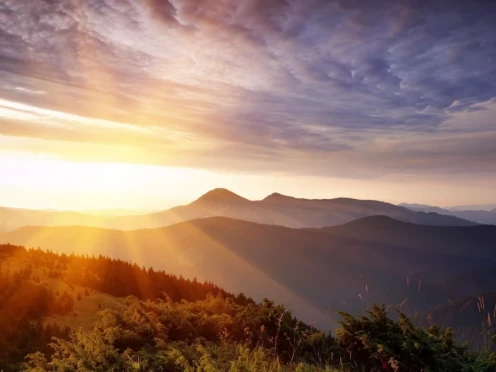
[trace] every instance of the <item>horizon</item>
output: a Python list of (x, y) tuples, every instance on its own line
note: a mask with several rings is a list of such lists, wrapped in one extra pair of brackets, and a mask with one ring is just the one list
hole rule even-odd
[(446, 207), (462, 205), (494, 205), (496, 201), (496, 86), (491, 82), (496, 81), (496, 36), (493, 25), (494, 3), (472, 4), (464, 1), (400, 2), (382, 1), (379, 6), (364, 1), (348, 2), (250, 1), (242, 3), (227, 1), (214, 7), (209, 1), (109, 1), (91, 0), (86, 3), (40, 2), (33, 4), (9, 0), (0, 5), (0, 171), (0, 205), (31, 209), (83, 210), (94, 209), (158, 210), (186, 203), (213, 188), (224, 187), (253, 200), (276, 191), (286, 195), (316, 199), (343, 197), (385, 201), (393, 204), (414, 203)]
[(0, 205), (0, 208), (22, 209), (39, 211), (72, 212), (92, 214), (93, 213), (105, 215), (106, 214), (110, 215), (113, 214), (117, 215), (136, 214), (136, 215), (160, 212), (172, 208), (189, 204), (214, 191), (224, 191), (233, 194), (249, 201), (261, 201), (273, 195), (279, 195), (285, 197), (309, 200), (324, 200), (347, 199), (362, 201), (378, 201), (408, 208), (408, 206), (429, 207), (437, 207), (445, 209), (448, 211), (463, 210), (491, 210), (496, 209), (496, 204), (457, 205), (444, 206), (404, 202), (395, 204), (384, 200), (370, 199), (362, 199), (353, 197), (343, 196), (328, 198), (310, 198), (303, 196), (283, 194), (277, 191), (270, 193), (258, 198), (249, 198), (229, 189), (221, 187), (217, 187), (209, 190), (196, 197), (181, 204), (167, 205), (153, 209), (114, 208), (68, 209), (46, 208), (27, 208), (4, 205)]

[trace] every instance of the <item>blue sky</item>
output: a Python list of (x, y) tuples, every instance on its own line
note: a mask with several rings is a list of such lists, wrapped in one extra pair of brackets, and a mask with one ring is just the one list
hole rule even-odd
[[(435, 1), (223, 0), (144, 0), (28, 1), (4, 0), (0, 6), (0, 149), (13, 159), (18, 154), (41, 154), (66, 161), (124, 163), (200, 169), (223, 174), (284, 175), (327, 179), (394, 184), (395, 201), (402, 185), (406, 186), (403, 201), (437, 201), (427, 192), (416, 198), (411, 179), (441, 188), (458, 187), (444, 203), (493, 202), (496, 191), (496, 4), (492, 1)], [(370, 196), (357, 190), (351, 197)], [(287, 191), (304, 195), (303, 190)]]

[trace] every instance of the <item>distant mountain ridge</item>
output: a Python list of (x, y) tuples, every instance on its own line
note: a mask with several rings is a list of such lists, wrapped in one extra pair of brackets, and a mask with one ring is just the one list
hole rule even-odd
[(457, 218), (451, 218), (433, 213), (419, 212), (412, 214), (408, 209), (384, 202), (372, 200), (361, 200), (349, 198), (321, 199), (307, 199), (291, 197), (275, 193), (258, 202), (271, 209), (288, 216), (299, 216), (301, 220), (299, 226), (293, 227), (320, 227), (338, 225), (362, 218), (377, 215), (385, 215), (401, 221), (419, 224), (445, 226), (466, 226), (475, 225), (475, 223)]
[(496, 204), (476, 204), (474, 205), (458, 205), (445, 208), (446, 209), (453, 211), (475, 210), (493, 211), (496, 210)]
[(476, 222), (481, 224), (485, 224), (496, 225), (496, 209), (488, 210), (464, 210), (458, 209), (461, 207), (456, 207), (456, 209), (447, 209), (434, 206), (419, 204), (413, 204), (403, 203), (399, 205), (405, 207), (414, 211), (429, 212), (433, 212), (437, 213), (441, 215), (452, 216)]
[(323, 227), (342, 224), (361, 218), (376, 215), (385, 215), (401, 221), (426, 225), (451, 226), (468, 226), (477, 224), (468, 220), (453, 216), (421, 211), (413, 211), (407, 208), (380, 201), (345, 198), (325, 199), (306, 199), (287, 196), (278, 193), (274, 193), (261, 200), (253, 201), (242, 197), (226, 189), (219, 188), (210, 191), (191, 203), (186, 205), (176, 207), (163, 211), (139, 215), (117, 216), (107, 216), (74, 212), (36, 211), (18, 209), (0, 208), (0, 231), (6, 231), (29, 225), (54, 226), (63, 226), (78, 225), (129, 230), (143, 228), (156, 228), (194, 219), (218, 216), (244, 220), (264, 224), (278, 225), (297, 228)]
[(59, 226), (64, 225), (85, 225), (89, 226), (93, 225), (97, 226), (104, 222), (107, 218), (104, 216), (79, 212), (67, 211), (41, 210), (34, 210), (15, 208), (0, 207), (0, 231), (10, 231), (26, 225)]
[(303, 199), (274, 193), (261, 200), (253, 201), (242, 197), (226, 189), (213, 189), (188, 205), (176, 207), (168, 210), (142, 216), (123, 217), (115, 220), (111, 227), (128, 229), (164, 226), (187, 220), (217, 216), (239, 219), (258, 223), (284, 226), (297, 228), (320, 227), (343, 224), (364, 217), (376, 215), (385, 215), (406, 222), (429, 225), (450, 226), (470, 226), (476, 223), (451, 216), (443, 216), (438, 214), (415, 211), (388, 203), (371, 200), (360, 200), (348, 198), (324, 199)]

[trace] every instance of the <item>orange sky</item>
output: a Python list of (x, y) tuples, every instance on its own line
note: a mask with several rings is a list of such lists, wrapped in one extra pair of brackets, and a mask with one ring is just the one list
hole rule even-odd
[(125, 209), (158, 210), (190, 202), (209, 190), (218, 187), (225, 187), (249, 199), (261, 199), (275, 191), (291, 196), (317, 198), (352, 197), (356, 198), (385, 200), (393, 203), (410, 202), (421, 202), (449, 206), (458, 203), (460, 194), (468, 194), (475, 189), (478, 193), (464, 199), (468, 203), (477, 203), (482, 199), (491, 200), (493, 189), (481, 187), (475, 183), (460, 187), (455, 185), (446, 190), (443, 177), (427, 183), (411, 175), (384, 177), (372, 180), (350, 179), (275, 173), (271, 172), (263, 174), (212, 171), (201, 169), (119, 163), (84, 162), (65, 160), (44, 154), (16, 153), (0, 151), (0, 170), (10, 176), (0, 181), (0, 205), (15, 207), (43, 209), (72, 209), (76, 210), (121, 208)]

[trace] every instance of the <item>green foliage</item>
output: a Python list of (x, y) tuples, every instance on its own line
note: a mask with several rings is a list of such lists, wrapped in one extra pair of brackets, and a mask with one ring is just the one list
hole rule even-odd
[[(333, 339), (294, 319), (287, 310), (266, 300), (261, 304), (238, 305), (232, 299), (219, 296), (208, 296), (205, 300), (194, 302), (178, 302), (158, 300), (144, 302), (132, 297), (127, 298), (125, 311), (104, 310), (100, 312), (92, 329), (86, 332), (78, 331), (68, 340), (57, 339), (52, 345), (54, 351), (49, 360), (41, 358), (39, 354), (32, 354), (25, 364), (26, 369), (64, 371), (155, 370), (232, 371), (259, 371), (262, 366), (270, 371), (282, 370), (281, 363), (299, 362), (317, 360), (321, 351), (334, 345)], [(279, 343), (275, 342), (275, 337), (280, 337)]]
[[(270, 372), (333, 372), (342, 371), (342, 369), (300, 363), (296, 364), (283, 364), (267, 349), (259, 347), (252, 350), (245, 346), (228, 343), (215, 344), (208, 343), (187, 348), (182, 345), (173, 345), (168, 349), (155, 354), (147, 353), (136, 353), (130, 350), (123, 353), (119, 359), (113, 362), (109, 361), (99, 364), (95, 364), (93, 359), (88, 359), (81, 349), (74, 350), (63, 360), (54, 357), (49, 363), (42, 354), (38, 353), (28, 356), (27, 361), (24, 365), (24, 370), (35, 371), (121, 371), (130, 372), (134, 371), (209, 372), (257, 372), (261, 371)], [(71, 357), (81, 351), (83, 354), (73, 358)], [(65, 352), (69, 351), (66, 346), (62, 346)]]
[(471, 351), (465, 346), (455, 345), (452, 330), (433, 325), (426, 327), (415, 327), (406, 315), (398, 311), (398, 320), (394, 321), (388, 314), (387, 308), (383, 305), (376, 305), (364, 316), (354, 317), (346, 313), (340, 313), (343, 317), (342, 326), (337, 332), (338, 343), (345, 352), (348, 364), (357, 364), (363, 366), (368, 370), (383, 368), (400, 372), (405, 371), (445, 372), (454, 371), (496, 371), (496, 361), (493, 354), (477, 354)]
[[(475, 296), (471, 296), (457, 301), (435, 307), (418, 318), (419, 325), (428, 325), (432, 323), (439, 325), (452, 327), (455, 334), (455, 339), (460, 343), (466, 343), (472, 349), (480, 351), (496, 350), (492, 337), (496, 331), (496, 293), (480, 293)], [(482, 283), (479, 287), (483, 287)]]
[[(0, 246), (5, 252), (31, 260), (36, 267), (46, 267), (49, 276), (96, 290), (104, 290), (108, 293), (129, 293), (137, 295), (126, 298), (124, 310), (105, 309), (98, 313), (92, 328), (86, 331), (78, 330), (69, 337), (66, 329), (42, 324), (43, 318), (51, 314), (64, 314), (72, 309), (75, 300), (66, 292), (54, 294), (38, 283), (40, 277), (33, 277), (30, 269), (14, 273), (4, 270), (0, 271), (0, 369), (15, 370), (19, 366), (18, 361), (27, 354), (22, 369), (32, 371), (126, 371), (253, 372), (257, 371), (278, 372), (391, 371), (401, 372), (496, 371), (496, 358), (492, 352), (477, 353), (457, 344), (450, 329), (432, 325), (425, 327), (416, 327), (406, 315), (398, 311), (391, 318), (385, 305), (375, 306), (363, 316), (356, 317), (342, 312), (343, 320), (335, 338), (295, 319), (287, 309), (268, 300), (257, 303), (243, 295), (234, 296), (211, 284), (185, 280), (148, 270), (123, 262), (100, 257), (96, 258), (59, 256), (37, 250), (29, 251), (13, 246)], [(72, 271), (73, 262), (77, 263)]]
[(296, 335), (297, 342), (279, 342), (277, 349), (274, 342), (267, 342), (272, 337), (279, 337), (285, 333), (282, 329), (293, 327), (293, 333), (297, 331), (299, 325), (293, 318), (281, 316), (285, 311), (271, 317), (271, 312), (285, 310), (267, 301), (255, 307), (247, 309), (219, 296), (210, 296), (205, 300), (193, 303), (184, 301), (180, 303), (159, 300), (144, 302), (128, 297), (125, 312), (106, 310), (100, 312), (93, 329), (87, 332), (77, 331), (69, 341), (57, 339), (52, 345), (55, 353), (48, 359), (38, 353), (30, 355), (24, 365), (25, 369), (39, 371), (176, 371), (206, 372), (263, 371), (275, 372), (338, 371), (394, 371), (399, 372), (496, 371), (495, 354), (476, 354), (464, 346), (456, 345), (451, 330), (435, 326), (416, 328), (405, 315), (398, 311), (398, 320), (392, 320), (384, 306), (374, 306), (366, 316), (354, 317), (343, 312), (342, 326), (338, 331), (336, 340), (310, 329)]

